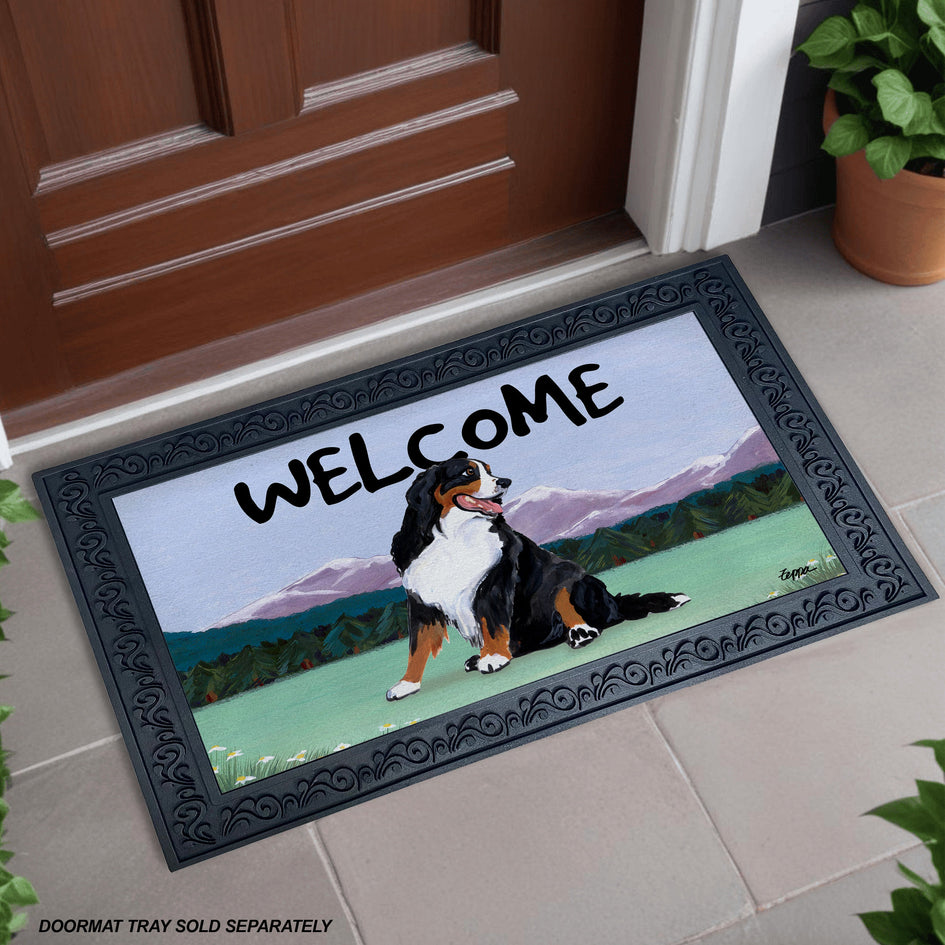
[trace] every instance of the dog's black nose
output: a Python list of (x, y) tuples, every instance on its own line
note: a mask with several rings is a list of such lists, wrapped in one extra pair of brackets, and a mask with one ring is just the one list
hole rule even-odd
[(511, 480), (508, 478), (497, 478), (498, 485), (504, 490), (508, 488), (511, 484)]

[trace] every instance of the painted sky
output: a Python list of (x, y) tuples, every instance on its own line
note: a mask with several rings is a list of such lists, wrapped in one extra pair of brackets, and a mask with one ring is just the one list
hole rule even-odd
[[(259, 503), (272, 481), (292, 482), (286, 464), (326, 445), (340, 449), (324, 465), (348, 467), (331, 485), (339, 494), (358, 480), (347, 441), (353, 431), (363, 436), (375, 474), (382, 478), (409, 464), (405, 446), (410, 433), (424, 424), (441, 423), (446, 429), (422, 442), (427, 456), (443, 459), (462, 449), (489, 462), (495, 474), (512, 478), (509, 499), (539, 484), (581, 490), (638, 489), (666, 479), (702, 456), (723, 453), (757, 422), (693, 315), (682, 315), (562, 354), (331, 430), (117, 497), (114, 502), (164, 632), (203, 630), (245, 605), (335, 559), (386, 554), (402, 519), (408, 479), (370, 494), (363, 488), (343, 502), (326, 506), (315, 488), (309, 505), (298, 509), (280, 501), (271, 521), (257, 525), (239, 507), (232, 492), (236, 482), (246, 482)], [(592, 363), (601, 367), (584, 375), (585, 384), (607, 383), (593, 398), (601, 408), (622, 396), (623, 402), (605, 416), (575, 426), (552, 402), (547, 422), (529, 422), (530, 432), (522, 437), (510, 432), (504, 442), (491, 450), (472, 450), (461, 439), (462, 422), (476, 409), (485, 408), (508, 414), (499, 388), (507, 382), (532, 395), (537, 378), (546, 373), (569, 392), (568, 374), (575, 367)], [(487, 437), (493, 428), (484, 422), (479, 431)]]

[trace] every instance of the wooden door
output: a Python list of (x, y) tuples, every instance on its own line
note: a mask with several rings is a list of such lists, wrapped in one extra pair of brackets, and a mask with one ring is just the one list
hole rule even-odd
[[(616, 210), (624, 194), (643, 3), (626, 0), (146, 0), (0, 0), (0, 210), (0, 273), (4, 290), (0, 403), (7, 423), (22, 408), (190, 350)], [(327, 321), (314, 329), (317, 337), (352, 327)]]

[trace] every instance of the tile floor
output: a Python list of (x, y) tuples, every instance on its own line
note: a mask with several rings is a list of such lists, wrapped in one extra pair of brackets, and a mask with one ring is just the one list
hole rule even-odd
[[(913, 778), (935, 776), (927, 751), (906, 747), (919, 738), (945, 736), (945, 603), (935, 602), (484, 760), (173, 874), (167, 871), (54, 548), (43, 524), (11, 526), (13, 565), (0, 571), (0, 598), (15, 611), (2, 652), (2, 700), (18, 708), (4, 728), (4, 743), (14, 750), (9, 837), (18, 871), (32, 880), (42, 899), (19, 942), (56, 942), (63, 937), (38, 932), (43, 918), (204, 919), (266, 915), (332, 921), (316, 941), (373, 945), (620, 943), (624, 945), (858, 945), (869, 941), (854, 913), (886, 907), (887, 891), (898, 884), (897, 855), (921, 871), (928, 861), (903, 833), (861, 812), (913, 789)], [(725, 247), (912, 551), (941, 594), (945, 577), (945, 287), (895, 288), (878, 284), (848, 268), (831, 248), (828, 213), (819, 212), (765, 229), (757, 236)], [(450, 323), (359, 347), (320, 365), (300, 367), (73, 440), (19, 454), (10, 475), (30, 489), (32, 470), (214, 415), (470, 333)], [(485, 328), (686, 264), (698, 257), (640, 257), (479, 311), (474, 329)], [(174, 934), (174, 923), (166, 935), (72, 934), (68, 942), (234, 942), (247, 937), (217, 933)], [(456, 812), (489, 791), (504, 798), (502, 822), (474, 818), (457, 831)], [(272, 937), (285, 945), (314, 939), (302, 932)], [(530, 800), (538, 789), (547, 800), (540, 810)]]

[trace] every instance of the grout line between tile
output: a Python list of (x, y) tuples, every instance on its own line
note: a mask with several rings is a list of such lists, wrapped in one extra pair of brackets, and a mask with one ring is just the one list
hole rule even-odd
[(937, 580), (940, 585), (945, 585), (945, 569), (940, 568), (932, 559), (926, 551), (919, 537), (900, 509), (892, 509), (890, 517), (896, 529), (905, 540), (907, 536), (911, 541), (911, 551), (920, 567), (934, 584)]
[(693, 780), (683, 765), (668, 736), (660, 726), (651, 705), (647, 703), (644, 708), (653, 726), (663, 742), (669, 755), (696, 799), (703, 814), (717, 838), (728, 860), (743, 886), (750, 905), (750, 911), (740, 915), (730, 924), (734, 924), (756, 913), (758, 909), (758, 903), (743, 873), (724, 840), (720, 831), (699, 793)]
[(24, 775), (47, 767), (76, 756), (96, 749), (121, 739), (121, 734), (117, 733), (113, 735), (54, 757), (31, 765), (11, 773), (11, 779), (13, 780)]
[(753, 917), (755, 913), (744, 909), (744, 914), (739, 915), (733, 919), (706, 929), (673, 944), (675, 945), (694, 945), (712, 935), (732, 928)]
[(945, 490), (940, 490), (933, 493), (914, 499), (908, 500), (904, 502), (891, 506), (891, 508), (899, 512), (910, 509), (915, 506), (936, 498), (945, 498)]
[(758, 906), (758, 913), (764, 912), (807, 894), (845, 879), (860, 872), (897, 859), (905, 854), (923, 846), (922, 842), (908, 843), (889, 852), (877, 856), (855, 866), (790, 892), (770, 902)]
[(345, 893), (340, 879), (316, 824), (309, 824), (306, 828), (311, 838), (320, 859), (325, 869), (331, 884), (342, 906), (343, 911), (351, 929), (356, 945), (366, 945), (359, 929), (356, 918)]

